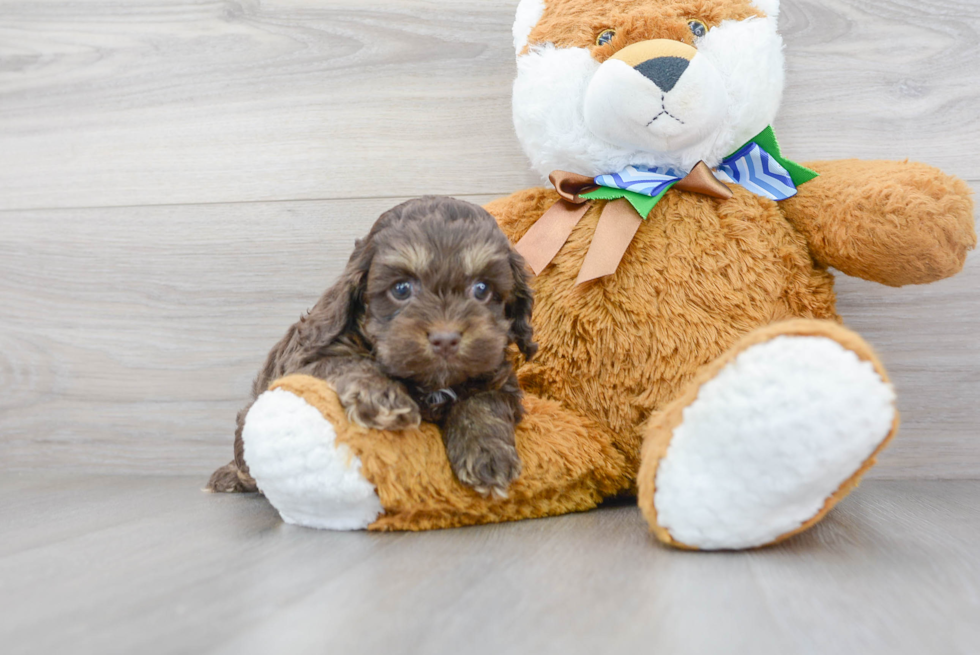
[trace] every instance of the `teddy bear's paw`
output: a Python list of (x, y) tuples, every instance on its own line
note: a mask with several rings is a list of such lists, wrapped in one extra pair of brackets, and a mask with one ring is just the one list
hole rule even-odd
[(259, 488), (287, 523), (325, 529), (344, 530), (364, 529), (383, 512), (375, 487), (361, 474), (361, 462), (347, 445), (336, 442), (336, 428), (315, 408), (300, 397), (284, 389), (273, 389), (262, 394), (249, 410), (243, 430), (245, 460)]
[(677, 546), (705, 549), (741, 549), (767, 545), (809, 527), (847, 493), (893, 431), (896, 416), (894, 391), (873, 365), (833, 339), (817, 336), (783, 336), (748, 347), (699, 388), (695, 399), (685, 407), (656, 470), (654, 484), (655, 532)]

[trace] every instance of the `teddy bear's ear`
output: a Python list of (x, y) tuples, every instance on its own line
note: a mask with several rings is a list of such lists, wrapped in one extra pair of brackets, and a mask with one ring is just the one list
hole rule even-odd
[(517, 54), (520, 55), (528, 42), (528, 36), (541, 18), (545, 8), (545, 0), (520, 0), (516, 13), (513, 29), (514, 46)]
[(780, 6), (780, 0), (753, 0), (754, 5), (765, 12), (770, 17), (774, 19), (778, 18)]

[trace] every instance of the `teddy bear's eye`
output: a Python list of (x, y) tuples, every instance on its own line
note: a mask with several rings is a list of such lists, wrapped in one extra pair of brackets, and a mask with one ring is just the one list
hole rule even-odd
[(606, 29), (599, 34), (596, 39), (596, 45), (601, 46), (605, 45), (611, 42), (616, 32), (612, 29)]
[(704, 36), (707, 32), (707, 28), (705, 24), (699, 20), (693, 19), (688, 22), (688, 25), (692, 33), (696, 38), (700, 38)]

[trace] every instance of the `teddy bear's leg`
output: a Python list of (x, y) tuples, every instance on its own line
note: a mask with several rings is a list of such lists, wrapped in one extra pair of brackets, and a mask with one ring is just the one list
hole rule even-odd
[(653, 418), (647, 427), (638, 482), (639, 504), (658, 539), (677, 547), (703, 549), (737, 549), (758, 547), (779, 541), (811, 527), (858, 484), (860, 476), (874, 464), (876, 456), (894, 434), (898, 424), (894, 393), (885, 371), (870, 348), (860, 337), (835, 323), (797, 319), (756, 330), (703, 370), (681, 395)]
[(382, 508), (373, 486), (361, 475), (361, 462), (348, 446), (340, 441), (334, 424), (299, 394), (285, 388), (273, 388), (259, 396), (248, 411), (242, 431), (242, 443), (244, 459), (256, 484), (287, 523), (326, 529), (345, 530), (363, 529), (381, 514)]
[(607, 432), (557, 403), (531, 396), (525, 397), (526, 416), (517, 428), (517, 449), (522, 461), (522, 475), (508, 488), (508, 499), (486, 498), (458, 482), (451, 471), (438, 428), (430, 424), (406, 431), (373, 431), (349, 422), (333, 390), (323, 380), (295, 374), (276, 382), (270, 390), (259, 397), (248, 414), (243, 432), (244, 458), (260, 489), (288, 523), (331, 529), (421, 530), (546, 516), (589, 509), (629, 484), (625, 461)]

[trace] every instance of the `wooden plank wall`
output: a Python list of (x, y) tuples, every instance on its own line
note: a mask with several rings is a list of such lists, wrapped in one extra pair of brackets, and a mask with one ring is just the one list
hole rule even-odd
[[(509, 30), (516, 1), (306, 0), (0, 0), (0, 467), (10, 470), (48, 467), (98, 472), (206, 473), (229, 457), (233, 417), (266, 350), (339, 272), (353, 241), (382, 210), (407, 197), (424, 193), (452, 194), (481, 202), (536, 183), (513, 135), (508, 97), (514, 68)], [(781, 27), (787, 42), (789, 85), (777, 128), (786, 152), (794, 158), (913, 158), (943, 167), (980, 189), (980, 4), (973, 0), (784, 0)], [(845, 319), (878, 347), (900, 390), (904, 429), (873, 475), (882, 478), (967, 478), (980, 476), (980, 347), (975, 336), (980, 310), (980, 261), (973, 256), (960, 277), (927, 287), (894, 290), (840, 276), (840, 306)]]

